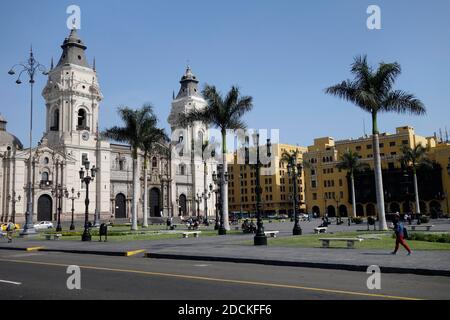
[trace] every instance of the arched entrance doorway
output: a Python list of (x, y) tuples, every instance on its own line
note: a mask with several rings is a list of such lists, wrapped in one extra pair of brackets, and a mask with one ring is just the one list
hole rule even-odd
[(320, 208), (317, 206), (313, 206), (312, 210), (313, 211), (311, 212), (316, 214), (316, 216), (320, 216)]
[(429, 203), (430, 211), (430, 212), (433, 217), (438, 216), (438, 215), (441, 211), (441, 206), (439, 202), (434, 200)]
[(330, 205), (330, 206), (327, 207), (327, 212), (329, 217), (334, 217), (336, 216), (336, 212), (335, 207)]
[(39, 197), (38, 202), (37, 220), (40, 221), (52, 221), (52, 202), (53, 204), (52, 198), (48, 195), (43, 195)]
[(403, 212), (404, 213), (412, 213), (412, 207), (411, 202), (407, 201), (405, 202), (404, 202), (402, 206)]
[(390, 213), (394, 213), (399, 212), (400, 214), (400, 205), (398, 203), (394, 202), (392, 203), (391, 203), (389, 207), (390, 209)]
[(363, 208), (362, 204), (357, 204), (356, 207), (356, 212), (357, 216), (362, 217), (360, 216), (364, 216), (364, 206)]
[(178, 202), (179, 210), (179, 215), (181, 216), (185, 216), (187, 212), (187, 200), (185, 195), (183, 194), (182, 193), (179, 197), (179, 204)]
[(341, 217), (346, 217), (348, 216), (347, 207), (344, 205), (340, 205), (339, 208), (339, 213)]
[(159, 217), (161, 216), (160, 207), (160, 193), (159, 189), (155, 187), (150, 190), (149, 196), (150, 212), (150, 216), (153, 217)]
[(427, 206), (425, 202), (424, 201), (420, 201), (419, 203), (420, 207), (420, 210), (422, 214), (428, 213)]
[(115, 202), (115, 218), (126, 218), (127, 206), (126, 202), (126, 198), (124, 194), (120, 193), (116, 195)]
[(374, 204), (368, 203), (370, 204), (367, 204), (366, 208), (366, 212), (367, 216), (375, 216), (375, 208)]

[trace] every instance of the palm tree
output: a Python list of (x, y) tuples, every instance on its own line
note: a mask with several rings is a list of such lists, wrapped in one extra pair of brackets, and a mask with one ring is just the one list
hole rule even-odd
[(164, 130), (157, 127), (157, 123), (158, 121), (156, 116), (153, 113), (147, 120), (142, 133), (142, 149), (144, 152), (144, 191), (143, 214), (143, 222), (142, 226), (145, 228), (148, 227), (148, 189), (147, 185), (148, 175), (148, 157), (151, 151), (153, 150), (156, 143), (169, 140)]
[(432, 167), (432, 163), (430, 161), (426, 156), (427, 149), (423, 147), (421, 143), (420, 143), (413, 148), (407, 145), (403, 146), (401, 150), (402, 152), (401, 161), (404, 166), (412, 168), (413, 174), (414, 187), (416, 207), (416, 213), (420, 215), (420, 208), (418, 187), (417, 178), (417, 169), (420, 167)]
[(367, 112), (371, 113), (372, 119), (372, 124), (374, 159), (374, 165), (376, 188), (376, 193), (380, 225), (380, 230), (387, 230), (387, 227), (384, 208), (384, 200), (381, 165), (379, 146), (379, 133), (377, 123), (377, 117), (378, 113), (386, 112), (405, 113), (423, 115), (427, 112), (422, 102), (413, 95), (400, 90), (392, 89), (396, 79), (401, 73), (401, 66), (397, 63), (380, 63), (378, 69), (374, 70), (368, 65), (366, 56), (361, 57), (356, 57), (351, 67), (351, 72), (355, 76), (354, 80), (346, 80), (341, 83), (326, 89), (325, 92), (351, 102)]
[(133, 169), (133, 189), (132, 216), (132, 221), (131, 230), (137, 230), (137, 211), (139, 195), (139, 174), (138, 151), (141, 146), (143, 141), (142, 138), (147, 125), (154, 115), (152, 106), (148, 105), (145, 105), (141, 108), (136, 110), (126, 107), (120, 107), (118, 110), (119, 115), (125, 125), (121, 126), (114, 126), (106, 130), (101, 134), (104, 136), (115, 141), (129, 143), (132, 149)]
[[(184, 126), (197, 121), (202, 122), (208, 125), (214, 126), (220, 129), (222, 137), (222, 155), (223, 173), (227, 172), (227, 167), (226, 154), (227, 150), (226, 145), (226, 134), (229, 129), (234, 130), (243, 129), (247, 128), (242, 119), (243, 115), (251, 110), (253, 106), (251, 96), (241, 96), (240, 92), (238, 87), (234, 86), (230, 90), (225, 97), (213, 86), (206, 85), (202, 92), (203, 96), (207, 102), (207, 106), (203, 109), (195, 109), (185, 114), (181, 115), (179, 121)], [(221, 202), (222, 213), (225, 230), (230, 230), (228, 215), (228, 191), (223, 176), (220, 180)], [(224, 229), (218, 231), (224, 233)]]
[(365, 167), (367, 167), (367, 165), (360, 162), (359, 154), (350, 150), (348, 150), (342, 154), (340, 158), (340, 162), (337, 164), (337, 168), (339, 169), (348, 171), (351, 180), (352, 200), (352, 209), (353, 217), (357, 218), (356, 217), (356, 198), (354, 182), (354, 174), (359, 171), (360, 171)]

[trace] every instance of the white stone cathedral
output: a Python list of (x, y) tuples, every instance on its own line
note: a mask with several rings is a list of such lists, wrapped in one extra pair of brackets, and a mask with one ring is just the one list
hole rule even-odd
[[(69, 197), (61, 197), (61, 221), (71, 220), (72, 202), (69, 198), (80, 193), (80, 197), (74, 200), (74, 216), (77, 221), (84, 220), (86, 187), (79, 178), (79, 170), (87, 160), (97, 168), (97, 175), (89, 187), (89, 220), (99, 222), (117, 219), (130, 219), (132, 198), (132, 162), (130, 146), (112, 143), (100, 139), (98, 126), (100, 103), (103, 99), (94, 62), (92, 67), (85, 56), (86, 47), (74, 28), (63, 43), (61, 57), (56, 67), (52, 64), (47, 83), (42, 93), (46, 103), (46, 125), (44, 134), (37, 146), (32, 148), (32, 173), (28, 172), (29, 149), (24, 149), (22, 143), (6, 130), (7, 120), (0, 116), (0, 218), (2, 222), (13, 220), (17, 223), (24, 223), (27, 204), (27, 176), (31, 173), (32, 187), (33, 221), (56, 221), (59, 204), (55, 189), (65, 189)], [(208, 128), (200, 122), (182, 129), (177, 126), (177, 115), (195, 108), (204, 108), (206, 104), (198, 89), (198, 80), (188, 67), (181, 81), (180, 91), (173, 101), (169, 121), (172, 131), (172, 142), (160, 144), (149, 157), (148, 193), (149, 197), (149, 220), (160, 221), (166, 217), (205, 215), (205, 207), (209, 216), (214, 216), (211, 174), (217, 164), (211, 159), (204, 159), (201, 154), (192, 150), (192, 144), (207, 141), (209, 134)], [(143, 175), (141, 171), (141, 187), (137, 220), (142, 221), (144, 188)], [(141, 169), (144, 153), (140, 154)]]

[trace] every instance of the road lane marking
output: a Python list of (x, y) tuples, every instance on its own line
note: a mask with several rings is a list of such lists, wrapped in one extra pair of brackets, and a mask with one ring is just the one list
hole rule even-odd
[(4, 283), (17, 285), (21, 285), (21, 283), (19, 282), (10, 281), (6, 280), (0, 280), (0, 283)]
[[(408, 297), (378, 294), (341, 290), (310, 287), (282, 284), (251, 281), (230, 279), (226, 279), (207, 277), (188, 275), (166, 273), (146, 271), (138, 270), (120, 269), (91, 266), (85, 266), (79, 265), (79, 268), (91, 270), (138, 274), (145, 275), (166, 277), (175, 278), (216, 282), (229, 283), (245, 285), (264, 286), (269, 287), (291, 289), (329, 293), (349, 295), (388, 299), (405, 300), (425, 300), (418, 298)], [(4, 259), (0, 259), (0, 261), (6, 262), (30, 264), (63, 267), (67, 267), (67, 264), (21, 260)]]
[(129, 251), (125, 252), (125, 256), (132, 256), (146, 251), (145, 249), (141, 249), (139, 250)]
[(38, 250), (45, 248), (41, 246), (42, 247), (32, 247), (26, 248), (26, 251), (40, 251)]

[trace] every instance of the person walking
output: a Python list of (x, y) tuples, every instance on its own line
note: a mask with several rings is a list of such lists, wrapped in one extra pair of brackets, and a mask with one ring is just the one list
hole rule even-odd
[(6, 228), (7, 234), (8, 243), (11, 243), (13, 237), (14, 231), (16, 228), (15, 224), (11, 221), (13, 220), (9, 220), (9, 221)]
[(406, 229), (401, 221), (400, 223), (400, 216), (397, 212), (394, 216), (393, 221), (394, 226), (393, 228), (395, 233), (396, 239), (396, 241), (395, 250), (391, 253), (395, 255), (397, 253), (400, 243), (408, 252), (407, 256), (411, 255), (412, 251), (404, 239), (407, 236)]

